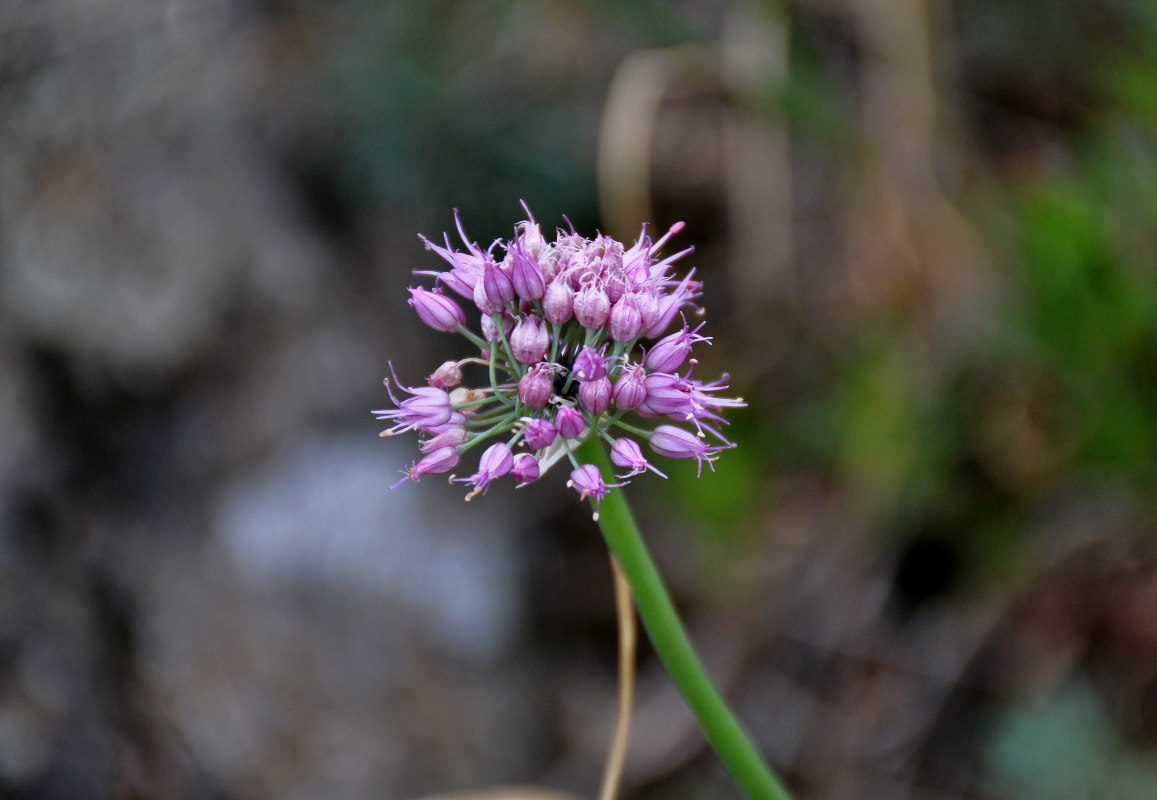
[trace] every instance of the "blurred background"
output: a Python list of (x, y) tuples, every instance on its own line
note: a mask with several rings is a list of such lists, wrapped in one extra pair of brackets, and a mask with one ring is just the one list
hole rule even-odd
[[(0, 797), (33, 799), (392, 800), (506, 784), (543, 784), (589, 798), (595, 791), (615, 712), (615, 621), (609, 567), (596, 527), (557, 474), (517, 493), (500, 486), (471, 503), (437, 478), (388, 490), (415, 456), (415, 441), (377, 438), (388, 359), (411, 385), (465, 344), (424, 328), (405, 303), (412, 270), (441, 268), (416, 237), (453, 229), (453, 207), (475, 241), (510, 236), (524, 199), (541, 222), (633, 239), (641, 223), (685, 220), (715, 344), (700, 354), (705, 377), (725, 371), (751, 407), (731, 418), (736, 448), (698, 481), (690, 468), (633, 483), (629, 495), (710, 670), (800, 800), (1157, 797), (1157, 6), (1145, 0), (620, 0), (4, 0), (0, 19)], [(739, 797), (645, 645), (624, 798), (704, 800)]]

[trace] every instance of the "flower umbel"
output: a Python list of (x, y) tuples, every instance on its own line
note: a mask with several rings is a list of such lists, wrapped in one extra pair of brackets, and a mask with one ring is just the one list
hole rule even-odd
[[(687, 638), (622, 493), (613, 491), (644, 471), (667, 477), (644, 456), (641, 443), (661, 457), (713, 463), (721, 451), (736, 446), (720, 433), (725, 409), (744, 406), (742, 399), (725, 397), (727, 376), (706, 383), (694, 377), (693, 346), (711, 340), (684, 320), (703, 287), (692, 275), (672, 276), (672, 265), (692, 251), (688, 248), (660, 259), (658, 252), (684, 225), (679, 222), (655, 242), (644, 231), (630, 248), (602, 234), (588, 240), (573, 230), (559, 230), (550, 242), (527, 209), (529, 219), (516, 224), (513, 237), (484, 249), (468, 239), (456, 213), (455, 222), (466, 251), (421, 240), (450, 266), (445, 272), (415, 271), (434, 278), (433, 288), (410, 288), (410, 304), (429, 328), (462, 336), (473, 349), (469, 356), (439, 365), (424, 387), (407, 388), (394, 379), (385, 383), (395, 408), (373, 412), (392, 425), (382, 435), (417, 431), (422, 455), (396, 484), (454, 470), (466, 452), (488, 441), (472, 475), (450, 479), (471, 485), (467, 500), (485, 492), (494, 481), (508, 476), (520, 487), (535, 480), (564, 458), (572, 464), (567, 485), (595, 507), (594, 515), (616, 565), (616, 594), (626, 598), (620, 618), (629, 618), (632, 598), (658, 654), (719, 755), (751, 800), (790, 799), (708, 677)], [(599, 796), (614, 796), (614, 779), (601, 788)], [(467, 364), (477, 377), (462, 374)], [(399, 399), (392, 384), (407, 393)], [(668, 330), (681, 318), (680, 330)]]
[[(703, 285), (690, 274), (678, 278), (671, 274), (673, 264), (691, 252), (690, 247), (660, 260), (658, 250), (684, 226), (680, 222), (654, 243), (644, 229), (630, 248), (602, 234), (591, 240), (561, 228), (549, 242), (533, 217), (516, 224), (514, 237), (485, 249), (470, 241), (455, 213), (455, 222), (466, 252), (454, 251), (447, 236), (444, 247), (421, 239), (451, 267), (443, 272), (415, 271), (434, 278), (434, 289), (411, 288), (410, 304), (429, 328), (461, 334), (473, 348), (468, 357), (441, 365), (424, 387), (410, 388), (391, 382), (410, 395), (401, 400), (385, 382), (395, 408), (373, 412), (393, 424), (383, 436), (417, 430), (424, 455), (397, 485), (426, 473), (449, 472), (468, 450), (491, 439), (473, 476), (455, 479), (473, 486), (466, 499), (485, 492), (493, 481), (508, 475), (522, 484), (532, 481), (563, 456), (572, 463), (570, 484), (582, 498), (596, 501), (646, 470), (666, 477), (646, 460), (633, 438), (647, 441), (656, 454), (712, 462), (720, 451), (734, 446), (718, 429), (727, 422), (717, 411), (745, 405), (741, 399), (718, 396), (727, 384), (693, 379), (693, 345), (711, 340), (683, 322), (679, 331), (668, 332), (683, 311), (693, 307)], [(627, 469), (617, 484), (605, 484), (594, 466), (578, 462), (575, 448), (593, 436), (610, 444), (615, 465)], [(465, 364), (484, 366), (489, 385), (471, 389), (459, 385)], [(664, 423), (650, 430), (639, 425), (656, 417)], [(462, 298), (461, 304), (442, 293), (443, 286)]]

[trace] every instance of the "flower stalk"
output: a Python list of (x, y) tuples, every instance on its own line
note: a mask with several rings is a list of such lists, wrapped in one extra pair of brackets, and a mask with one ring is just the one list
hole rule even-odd
[[(611, 552), (626, 578), (645, 629), (661, 661), (698, 721), (713, 748), (750, 800), (791, 800), (790, 795), (773, 773), (714, 685), (694, 650), (643, 540), (623, 492), (610, 492), (602, 501), (598, 525)], [(579, 448), (580, 457), (599, 466), (606, 481), (614, 478), (612, 465), (602, 444), (592, 437)]]
[(635, 678), (635, 662), (637, 647), (637, 635), (634, 606), (630, 587), (620, 567), (612, 556), (610, 560), (613, 574), (619, 649), (619, 699), (616, 725), (598, 795), (598, 800), (614, 800), (620, 786), (628, 746), (633, 705)]

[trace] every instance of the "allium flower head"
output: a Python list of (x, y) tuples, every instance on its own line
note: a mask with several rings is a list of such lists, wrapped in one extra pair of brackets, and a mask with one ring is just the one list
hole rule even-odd
[[(450, 267), (443, 271), (415, 271), (434, 278), (434, 288), (410, 288), (410, 303), (423, 323), (439, 331), (459, 333), (469, 343), (469, 356), (439, 366), (424, 387), (409, 388), (392, 379), (406, 395), (401, 397), (385, 382), (395, 408), (373, 412), (391, 424), (383, 436), (416, 430), (423, 455), (396, 485), (428, 473), (449, 473), (470, 449), (491, 439), (472, 476), (454, 479), (473, 486), (466, 499), (485, 492), (492, 482), (509, 475), (521, 485), (532, 481), (563, 457), (573, 464), (568, 485), (597, 504), (609, 491), (646, 470), (666, 477), (646, 460), (635, 439), (648, 441), (653, 452), (668, 458), (692, 458), (710, 465), (721, 451), (735, 446), (720, 433), (723, 409), (744, 406), (743, 400), (719, 395), (728, 387), (722, 380), (706, 383), (693, 378), (693, 347), (710, 339), (698, 333), (704, 325), (668, 332), (683, 311), (694, 307), (702, 285), (690, 274), (672, 276), (673, 265), (691, 252), (689, 248), (661, 258), (658, 251), (684, 226), (680, 222), (654, 242), (645, 229), (630, 248), (603, 234), (588, 240), (572, 230), (558, 230), (552, 242), (532, 217), (515, 225), (513, 238), (483, 248), (469, 239), (455, 212), (455, 224), (465, 250), (455, 250), (447, 235), (443, 245), (421, 238)], [(627, 470), (615, 484), (607, 484), (596, 466), (579, 462), (575, 449), (590, 436), (610, 442), (612, 463)], [(464, 367), (472, 363), (479, 376), (472, 389), (462, 385)], [(650, 430), (646, 420), (657, 418), (664, 422)], [(462, 299), (457, 301), (443, 294), (443, 286)], [(622, 438), (620, 428), (636, 438)]]

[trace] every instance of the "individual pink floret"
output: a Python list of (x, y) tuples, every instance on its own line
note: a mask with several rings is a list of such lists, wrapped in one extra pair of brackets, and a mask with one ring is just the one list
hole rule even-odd
[(470, 483), (475, 488), (465, 497), (468, 500), (480, 493), (485, 493), (491, 482), (508, 474), (512, 471), (514, 464), (513, 455), (509, 447), (503, 443), (498, 443), (491, 446), (484, 451), (479, 463), (478, 471), (468, 477), (454, 479), (458, 482)]

